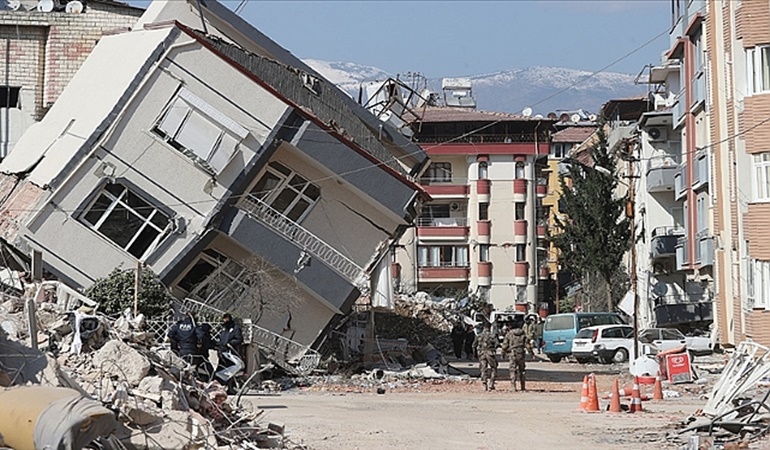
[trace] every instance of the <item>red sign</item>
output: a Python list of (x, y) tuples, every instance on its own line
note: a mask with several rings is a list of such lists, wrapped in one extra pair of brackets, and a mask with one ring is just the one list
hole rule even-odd
[(669, 383), (685, 383), (692, 382), (692, 374), (689, 355), (686, 351), (685, 353), (673, 354), (666, 355), (666, 364), (668, 379)]

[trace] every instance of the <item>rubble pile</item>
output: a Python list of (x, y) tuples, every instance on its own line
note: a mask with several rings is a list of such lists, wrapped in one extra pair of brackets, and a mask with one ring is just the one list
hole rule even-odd
[(262, 421), (262, 411), (250, 409), (229, 399), (225, 389), (215, 381), (204, 383), (195, 378), (189, 365), (164, 346), (157, 345), (154, 334), (143, 330), (144, 321), (141, 316), (133, 318), (128, 314), (114, 321), (87, 308), (67, 313), (52, 303), (40, 303), (37, 313), (39, 350), (30, 347), (31, 339), (26, 334), (25, 311), (19, 309), (24, 302), (6, 302), (0, 308), (0, 387), (6, 392), (38, 386), (75, 390), (79, 396), (106, 408), (114, 414), (112, 434), (100, 438), (100, 448), (163, 449), (227, 448), (232, 449), (275, 448), (299, 448), (285, 439), (282, 425)]
[(422, 346), (430, 344), (443, 353), (452, 353), (452, 345), (449, 333), (452, 329), (453, 323), (461, 314), (458, 301), (452, 298), (448, 298), (441, 300), (434, 300), (427, 293), (419, 292), (413, 296), (401, 295), (396, 298), (394, 311), (377, 312), (375, 318), (376, 333), (379, 338), (388, 339), (406, 338), (412, 346)]

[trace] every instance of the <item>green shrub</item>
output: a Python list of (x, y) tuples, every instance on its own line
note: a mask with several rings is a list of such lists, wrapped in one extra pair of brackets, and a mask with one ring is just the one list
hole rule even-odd
[[(111, 315), (119, 314), (129, 307), (133, 311), (134, 298), (135, 271), (131, 269), (122, 269), (118, 266), (108, 276), (97, 280), (92, 286), (85, 291), (85, 295), (100, 304), (100, 309), (103, 313)], [(148, 317), (162, 317), (169, 312), (174, 299), (166, 288), (152, 271), (148, 269), (143, 269), (141, 277), (141, 283), (138, 301), (138, 311)]]

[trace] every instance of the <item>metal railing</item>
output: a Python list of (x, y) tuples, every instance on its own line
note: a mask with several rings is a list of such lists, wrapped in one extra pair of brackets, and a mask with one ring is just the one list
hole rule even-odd
[[(307, 375), (319, 365), (321, 357), (318, 352), (304, 345), (259, 326), (246, 319), (243, 325), (244, 341), (250, 343), (258, 345), (264, 356), (272, 362), (290, 373), (301, 376)], [(188, 298), (183, 303), (186, 310), (196, 312), (200, 320), (215, 325), (224, 312), (207, 304)]]
[(429, 262), (422, 262), (418, 262), (418, 267), (430, 269), (431, 268), (469, 268), (469, 261), (451, 261)]
[(648, 166), (647, 170), (649, 173), (650, 170), (662, 168), (678, 168), (681, 160), (681, 154), (659, 154), (651, 157), (648, 161)]
[(456, 135), (426, 135), (422, 134), (418, 136), (418, 142), (427, 143), (442, 143), (446, 142), (451, 143), (532, 143), (536, 142), (544, 143), (548, 142), (548, 136), (544, 134), (524, 133), (500, 134), (483, 134), (478, 133), (467, 136), (460, 137)]
[(421, 227), (464, 227), (468, 226), (468, 219), (465, 217), (441, 218), (420, 217), (417, 221), (417, 225)]
[(367, 283), (367, 277), (365, 271), (353, 261), (319, 238), (301, 226), (253, 195), (249, 195), (242, 198), (240, 208), (253, 218), (264, 224), (290, 241), (299, 248), (317, 258), (358, 287), (365, 287)]
[(662, 236), (683, 236), (685, 231), (683, 227), (673, 226), (660, 226), (653, 229), (651, 233), (651, 237)]

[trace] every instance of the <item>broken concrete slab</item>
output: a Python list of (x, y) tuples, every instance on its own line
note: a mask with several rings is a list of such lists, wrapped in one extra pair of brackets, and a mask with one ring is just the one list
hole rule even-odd
[(137, 386), (141, 381), (149, 373), (150, 365), (150, 361), (140, 353), (128, 345), (118, 340), (111, 340), (106, 343), (94, 356), (92, 363), (94, 367), (104, 372), (125, 380), (132, 386)]

